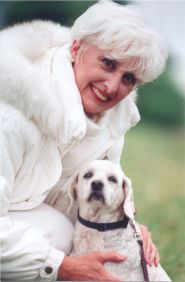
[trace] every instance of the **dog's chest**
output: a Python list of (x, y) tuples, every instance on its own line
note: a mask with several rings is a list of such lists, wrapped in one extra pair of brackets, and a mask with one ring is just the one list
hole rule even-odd
[(73, 250), (77, 251), (78, 252), (96, 251), (100, 250), (104, 251), (109, 250), (121, 251), (123, 250), (127, 251), (127, 249), (130, 253), (130, 248), (135, 246), (135, 248), (139, 249), (136, 241), (134, 237), (134, 233), (133, 229), (129, 224), (126, 229), (122, 228), (114, 230), (104, 232), (100, 232), (94, 229), (88, 228), (84, 226), (77, 222), (75, 226), (73, 241)]
[(82, 226), (81, 224), (77, 223), (75, 227), (73, 242), (73, 247), (71, 255), (77, 255), (97, 251), (115, 251), (127, 257), (127, 260), (121, 263), (115, 264), (117, 263), (106, 263), (105, 266), (108, 270), (114, 273), (128, 281), (135, 280), (135, 277), (131, 277), (134, 275), (140, 276), (141, 280), (143, 280), (143, 278), (140, 263), (140, 256), (138, 243), (136, 241), (134, 236), (134, 232), (131, 226), (129, 224), (126, 229), (119, 229), (110, 231), (102, 232)]
[(104, 249), (104, 242), (103, 238), (102, 233), (92, 229), (85, 227), (78, 223), (76, 223), (74, 232), (73, 241), (73, 245), (71, 254), (76, 254), (74, 255), (81, 254), (96, 251), (103, 251)]

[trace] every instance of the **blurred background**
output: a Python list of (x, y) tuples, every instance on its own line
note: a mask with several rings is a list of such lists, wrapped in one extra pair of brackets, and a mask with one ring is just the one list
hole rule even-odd
[[(135, 198), (135, 205), (139, 212), (137, 216), (138, 221), (148, 226), (152, 233), (154, 242), (158, 246), (161, 257), (161, 262), (173, 281), (184, 281), (185, 277), (185, 245), (184, 241), (185, 235), (185, 145), (185, 70), (184, 32), (185, 20), (184, 14), (185, 10), (185, 1), (138, 1), (115, 1), (124, 5), (129, 4), (134, 5), (151, 25), (152, 25), (163, 34), (167, 41), (169, 46), (169, 57), (166, 70), (158, 79), (153, 82), (141, 87), (138, 92), (138, 99), (137, 103), (141, 116), (141, 120), (139, 124), (127, 133), (125, 144), (122, 155), (122, 166), (127, 175), (132, 179)], [(16, 23), (36, 19), (47, 19), (55, 21), (67, 26), (71, 26), (74, 20), (84, 11), (96, 1), (0, 1), (0, 29)]]

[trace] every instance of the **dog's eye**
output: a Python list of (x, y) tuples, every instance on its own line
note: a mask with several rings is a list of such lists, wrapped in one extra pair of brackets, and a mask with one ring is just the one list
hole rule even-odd
[(115, 183), (117, 183), (118, 182), (116, 178), (116, 177), (113, 176), (109, 176), (108, 179), (108, 181)]
[(86, 179), (88, 179), (92, 177), (93, 175), (94, 174), (90, 171), (86, 173), (85, 173), (83, 177)]

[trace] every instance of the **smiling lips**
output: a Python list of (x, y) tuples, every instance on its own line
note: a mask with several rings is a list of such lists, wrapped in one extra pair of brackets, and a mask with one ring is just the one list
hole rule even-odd
[(98, 89), (94, 86), (92, 86), (92, 89), (94, 93), (101, 101), (105, 102), (110, 98), (106, 96), (105, 96), (101, 93), (99, 89)]

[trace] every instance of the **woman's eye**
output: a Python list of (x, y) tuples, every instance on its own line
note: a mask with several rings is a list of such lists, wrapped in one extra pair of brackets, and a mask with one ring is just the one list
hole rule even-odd
[(115, 183), (118, 183), (117, 179), (115, 179), (117, 178), (113, 176), (109, 176), (108, 179), (108, 181)]
[(128, 85), (135, 85), (136, 83), (136, 78), (134, 74), (132, 73), (128, 73), (130, 72), (124, 74), (122, 79), (123, 83), (127, 84)]
[(85, 173), (83, 177), (83, 178), (88, 179), (92, 177), (93, 175), (93, 174), (90, 170), (89, 172)]
[(108, 58), (103, 58), (102, 61), (104, 65), (105, 68), (109, 70), (114, 70), (116, 68), (116, 64), (115, 61)]

